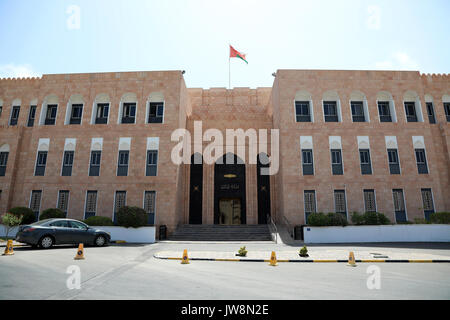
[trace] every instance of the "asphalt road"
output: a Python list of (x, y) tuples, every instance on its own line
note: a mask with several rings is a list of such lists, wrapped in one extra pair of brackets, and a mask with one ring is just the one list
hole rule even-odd
[[(267, 263), (247, 262), (213, 262), (193, 261), (187, 265), (181, 265), (179, 261), (154, 259), (152, 254), (164, 250), (182, 250), (185, 246), (192, 250), (229, 250), (244, 245), (251, 249), (284, 249), (278, 245), (266, 244), (200, 244), (159, 243), (151, 245), (124, 245), (85, 249), (85, 260), (74, 260), (76, 247), (58, 247), (48, 250), (35, 250), (28, 248), (15, 248), (15, 256), (0, 256), (0, 299), (190, 299), (405, 299), (450, 299), (450, 264), (415, 264), (411, 263), (399, 264), (373, 264), (365, 263), (353, 268), (343, 263), (310, 263), (306, 264), (290, 263), (281, 263), (276, 267), (270, 267)], [(80, 267), (81, 288), (68, 290), (66, 281), (73, 275), (66, 273), (68, 268), (74, 265)], [(416, 249), (405, 246), (388, 250), (409, 250), (417, 252), (433, 252), (450, 256), (448, 245)], [(370, 284), (379, 283), (380, 288), (369, 289), (367, 284), (369, 277), (372, 281), (378, 272), (380, 277)], [(318, 249), (346, 248), (350, 246), (334, 246), (332, 247), (315, 247)], [(376, 251), (383, 251), (383, 246), (377, 246)], [(376, 272), (369, 268), (372, 266), (376, 266)]]

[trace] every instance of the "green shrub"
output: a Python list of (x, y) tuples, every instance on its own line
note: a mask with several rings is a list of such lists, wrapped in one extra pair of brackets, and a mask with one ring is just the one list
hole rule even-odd
[(59, 209), (55, 208), (51, 208), (44, 210), (41, 214), (38, 220), (43, 220), (53, 218), (65, 218), (65, 213)]
[(376, 212), (367, 212), (363, 214), (359, 214), (358, 212), (353, 212), (351, 218), (352, 223), (356, 225), (387, 225), (391, 223), (390, 221), (384, 214)]
[(430, 224), (430, 222), (423, 218), (414, 218), (414, 223), (417, 224)]
[(240, 256), (244, 256), (244, 257), (246, 256), (248, 251), (247, 251), (245, 246), (244, 246), (240, 248), (237, 255)]
[(344, 226), (348, 225), (347, 217), (344, 215), (340, 213), (335, 213), (331, 212), (327, 214), (327, 225), (330, 226)]
[(84, 220), (84, 224), (85, 223), (90, 226), (112, 226), (114, 225), (112, 220), (110, 218), (101, 216), (92, 216)]
[(308, 217), (308, 225), (315, 226), (324, 226), (328, 225), (327, 222), (327, 216), (325, 216), (325, 214), (321, 212), (317, 213), (311, 213)]
[(431, 223), (438, 224), (450, 224), (450, 212), (435, 212), (437, 213), (432, 213), (429, 220)]
[(354, 225), (363, 225), (365, 224), (365, 220), (363, 215), (362, 215), (357, 212), (353, 212), (351, 215), (351, 220)]
[(307, 246), (303, 246), (299, 251), (299, 255), (302, 257), (309, 257), (308, 251), (306, 247)]
[(17, 215), (10, 213), (6, 213), (1, 217), (1, 221), (5, 228), (6, 229), (5, 238), (8, 239), (8, 236), (11, 229), (19, 225), (20, 225), (21, 221), (22, 221), (22, 217), (21, 215)]
[(120, 226), (123, 226), (127, 228), (131, 227), (136, 228), (147, 225), (148, 219), (148, 214), (142, 208), (136, 207), (130, 207), (126, 206), (119, 209), (117, 220), (117, 224)]
[(30, 224), (36, 222), (36, 217), (34, 213), (30, 208), (24, 207), (14, 207), (9, 210), (9, 212), (17, 216), (22, 216), (22, 220), (21, 224), (25, 224), (23, 225)]
[(320, 212), (318, 213), (313, 213), (308, 216), (308, 225), (313, 226), (345, 226), (348, 224), (347, 220), (345, 216), (339, 213), (329, 213), (325, 215), (325, 214)]

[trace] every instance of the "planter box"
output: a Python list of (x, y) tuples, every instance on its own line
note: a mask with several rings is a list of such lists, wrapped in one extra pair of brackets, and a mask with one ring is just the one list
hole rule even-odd
[(363, 226), (329, 227), (322, 227), (304, 226), (304, 243), (353, 243), (376, 242), (450, 242), (450, 225), (437, 224), (431, 225), (424, 224), (422, 225), (397, 225)]
[[(13, 227), (9, 232), (8, 237), (11, 238), (15, 237), (16, 233), (17, 233), (18, 227)], [(0, 237), (4, 238), (6, 235), (6, 229), (4, 225), (0, 224)]]

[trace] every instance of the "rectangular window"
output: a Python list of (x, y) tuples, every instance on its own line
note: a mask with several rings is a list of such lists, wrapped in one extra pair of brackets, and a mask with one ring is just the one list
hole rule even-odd
[(148, 215), (148, 224), (150, 225), (154, 225), (155, 223), (155, 212), (156, 202), (155, 204), (156, 198), (156, 192), (154, 191), (145, 191), (144, 198), (144, 209), (145, 211)]
[(97, 191), (87, 191), (86, 197), (85, 214), (84, 220), (92, 216), (94, 216), (96, 215), (97, 195)]
[(308, 217), (311, 213), (315, 213), (316, 211), (316, 204), (315, 191), (313, 190), (305, 190), (304, 193), (304, 205), (306, 224), (308, 223)]
[(37, 157), (35, 172), (35, 176), (43, 176), (45, 175), (45, 171), (47, 159), (47, 151), (39, 151)]
[(117, 176), (127, 176), (128, 174), (129, 153), (129, 152), (130, 151), (119, 151), (118, 161)]
[(353, 102), (352, 100), (351, 105), (352, 116), (353, 122), (365, 122), (365, 118), (364, 111), (363, 102)]
[(13, 106), (11, 114), (10, 122), (10, 126), (14, 126), (17, 125), (20, 112), (20, 106)]
[(63, 162), (62, 172), (62, 176), (70, 176), (72, 175), (72, 171), (74, 156), (74, 151), (64, 151)]
[(417, 116), (414, 102), (404, 102), (405, 107), (405, 111), (407, 120), (407, 122), (417, 122)]
[(101, 159), (101, 151), (91, 151), (91, 155), (89, 171), (89, 176), (99, 176)]
[(313, 161), (313, 153), (312, 149), (303, 149), (302, 152), (302, 159), (303, 171), (303, 175), (312, 175), (314, 174)]
[(8, 160), (9, 152), (0, 152), (0, 176), (5, 176), (6, 172), (7, 164)]
[(83, 109), (83, 105), (81, 104), (73, 104), (72, 106), (71, 113), (70, 124), (81, 124), (82, 114)]
[(381, 101), (379, 102), (378, 103), (378, 108), (379, 112), (380, 122), (392, 122), (392, 117), (391, 117), (389, 101)]
[(106, 103), (99, 104), (101, 103), (97, 104), (97, 112), (95, 122), (95, 124), (107, 124), (108, 120), (109, 110), (109, 105), (110, 104)]
[(347, 212), (346, 207), (345, 190), (336, 190), (334, 191), (335, 205), (335, 212), (343, 214), (345, 217)]
[(126, 191), (116, 191), (115, 197), (114, 210), (114, 222), (117, 222), (117, 218), (119, 210), (123, 207), (126, 206)]
[(163, 121), (164, 110), (164, 106), (163, 102), (150, 102), (149, 104), (149, 108), (148, 123), (162, 123)]
[(406, 222), (406, 213), (404, 200), (403, 191), (402, 189), (393, 189), (393, 195), (394, 207), (396, 222)]
[(37, 222), (39, 218), (40, 208), (41, 198), (42, 192), (41, 190), (33, 190), (31, 195), (30, 204), (30, 208), (33, 212), (35, 215), (36, 220)]
[(428, 189), (421, 189), (423, 204), (423, 208), (426, 221), (427, 220), (429, 220), (431, 214), (434, 213), (434, 209), (433, 198), (431, 189), (427, 188)]
[(364, 194), (365, 212), (375, 212), (377, 211), (376, 206), (375, 191), (372, 189), (365, 189), (363, 190)]
[(431, 124), (435, 124), (436, 122), (435, 116), (433, 103), (429, 102), (427, 102), (426, 104), (427, 112), (430, 125)]
[(295, 101), (296, 123), (297, 122), (312, 122), (311, 118), (311, 114), (309, 101)]
[(158, 154), (158, 150), (148, 150), (147, 153), (147, 161), (146, 172), (146, 176), (156, 176), (157, 174), (157, 170)]
[(325, 122), (338, 122), (337, 108), (337, 104), (336, 101), (324, 101), (323, 104), (325, 118)]
[(389, 164), (390, 174), (400, 174), (400, 166), (398, 157), (398, 153), (397, 149), (387, 149), (388, 155), (388, 160)]
[(57, 105), (47, 105), (47, 111), (44, 125), (55, 125), (57, 112)]
[(446, 116), (447, 122), (450, 122), (450, 104), (449, 102), (445, 102), (447, 103), (444, 103), (444, 109)]
[(427, 162), (426, 159), (425, 150), (423, 149), (415, 149), (416, 160), (419, 174), (428, 174)]
[(136, 103), (123, 103), (123, 109), (122, 122), (120, 123), (127, 124), (133, 124), (135, 123), (136, 107)]
[(359, 149), (360, 156), (360, 160), (361, 172), (363, 175), (366, 174), (372, 174), (371, 162), (370, 157), (370, 150), (368, 149)]
[(342, 175), (343, 173), (342, 159), (341, 154), (341, 150), (339, 149), (331, 149), (331, 153), (332, 171), (333, 175)]
[(3, 108), (4, 107), (0, 105), (0, 116), (1, 118)]
[(30, 108), (29, 112), (27, 125), (28, 127), (32, 127), (34, 126), (34, 122), (36, 113), (36, 106), (32, 105)]
[(58, 201), (57, 208), (64, 212), (67, 217), (68, 204), (69, 200), (69, 191), (65, 190), (60, 190), (58, 196)]

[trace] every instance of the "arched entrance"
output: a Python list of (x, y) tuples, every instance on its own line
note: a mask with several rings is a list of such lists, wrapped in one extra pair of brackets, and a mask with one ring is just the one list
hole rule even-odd
[(202, 215), (203, 175), (203, 163), (202, 154), (196, 153), (191, 156), (190, 174), (189, 213), (189, 224), (202, 224)]
[(240, 158), (233, 154), (228, 153), (217, 160), (215, 165), (214, 172), (214, 224), (235, 225), (246, 224), (246, 197), (245, 174), (245, 164)]
[(258, 155), (257, 168), (257, 184), (258, 214), (258, 224), (267, 224), (267, 216), (271, 216), (270, 206), (271, 208), (270, 195), (270, 175), (261, 175), (261, 168), (269, 168), (269, 159), (267, 154), (262, 153)]

